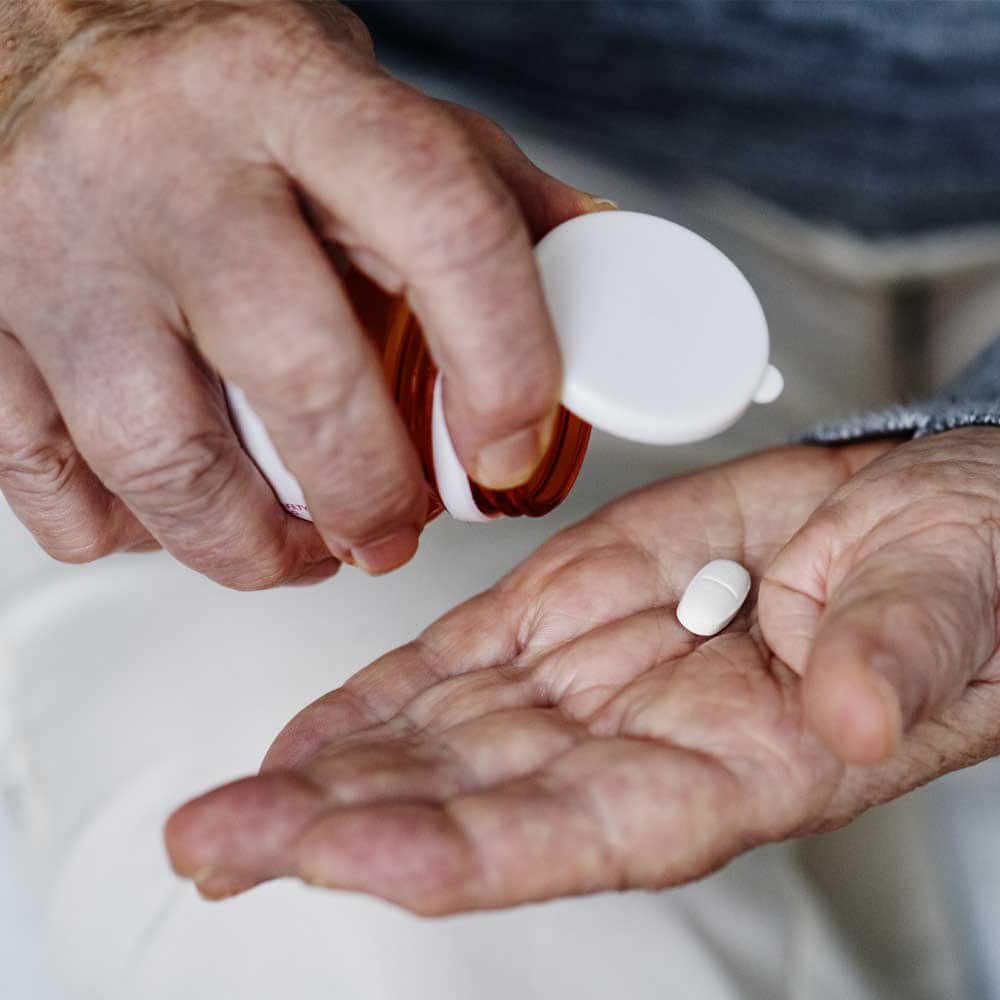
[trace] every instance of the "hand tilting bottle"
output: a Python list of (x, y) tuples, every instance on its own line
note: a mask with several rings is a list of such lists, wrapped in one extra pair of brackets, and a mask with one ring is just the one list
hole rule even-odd
[[(550, 447), (530, 480), (517, 488), (490, 491), (469, 480), (454, 451), (444, 415), (442, 382), (415, 317), (403, 299), (388, 296), (355, 270), (343, 279), (359, 317), (379, 350), (389, 385), (422, 462), (434, 513), (444, 509), (462, 520), (483, 521), (499, 516), (543, 516), (567, 498), (582, 465), (593, 425), (624, 439), (657, 444), (679, 444), (700, 440), (727, 429), (753, 401), (769, 402), (781, 392), (781, 376), (768, 362), (769, 344), (766, 320), (753, 289), (732, 262), (700, 236), (665, 220), (634, 212), (604, 212), (578, 217), (557, 227), (537, 245), (536, 256), (546, 298), (563, 356), (565, 374), (562, 401)], [(281, 462), (263, 426), (237, 386), (226, 386), (232, 417), (243, 442), (287, 510), (301, 517), (310, 516), (299, 484)]]

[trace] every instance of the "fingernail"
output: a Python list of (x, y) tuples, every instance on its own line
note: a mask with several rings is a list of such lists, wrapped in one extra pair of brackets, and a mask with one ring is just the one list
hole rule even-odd
[(589, 212), (619, 210), (619, 206), (616, 202), (610, 199), (585, 193), (584, 197), (587, 203), (585, 210)]
[(885, 708), (887, 721), (894, 732), (894, 739), (897, 744), (901, 739), (908, 722), (916, 712), (919, 699), (919, 694), (913, 683), (908, 683), (910, 672), (902, 669), (898, 660), (893, 657), (882, 655), (874, 655), (868, 662), (868, 678), (877, 690)]
[(414, 527), (407, 527), (376, 541), (351, 549), (351, 560), (363, 570), (371, 575), (380, 575), (391, 571), (410, 561), (416, 552), (419, 544), (419, 533)]
[(879, 763), (893, 754), (898, 748), (902, 740), (904, 726), (897, 693), (885, 678), (870, 670), (866, 679), (870, 694), (865, 712), (856, 708), (857, 717), (850, 723), (855, 737), (855, 754), (852, 762), (866, 764)]
[(557, 413), (555, 408), (548, 416), (534, 426), (526, 428), (483, 448), (476, 459), (472, 478), (479, 484), (490, 489), (508, 489), (522, 484), (529, 479), (550, 446)]
[(829, 734), (832, 744), (844, 759), (851, 763), (869, 766), (883, 761), (894, 753), (902, 740), (903, 724), (896, 692), (885, 678), (871, 669), (864, 668), (851, 675), (849, 684), (840, 684), (832, 703), (832, 715), (833, 727)]
[(256, 884), (254, 880), (241, 876), (232, 875), (216, 869), (209, 868), (198, 872), (193, 879), (198, 892), (203, 898), (213, 901), (220, 901), (246, 891)]

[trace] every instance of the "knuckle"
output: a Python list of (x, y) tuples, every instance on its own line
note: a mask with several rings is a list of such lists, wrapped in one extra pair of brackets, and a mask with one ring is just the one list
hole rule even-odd
[(242, 18), (241, 46), (234, 52), (234, 58), (249, 66), (254, 77), (264, 81), (276, 82), (286, 93), (300, 90), (307, 94), (314, 89), (318, 80), (326, 76), (328, 68), (321, 56), (329, 51), (330, 33), (324, 33), (315, 19), (302, 15), (301, 9), (291, 10), (288, 5), (272, 5), (264, 11), (244, 12)]
[(409, 174), (408, 181), (418, 207), (417, 214), (419, 225), (413, 228), (415, 263), (423, 271), (458, 273), (477, 268), (499, 254), (522, 245), (526, 256), (531, 248), (526, 229), (513, 196), (503, 183), (478, 160), (478, 156), (466, 150), (464, 134), (459, 144), (437, 139), (432, 141), (437, 150), (420, 175)]
[(127, 499), (138, 508), (153, 511), (159, 517), (185, 517), (217, 500), (230, 481), (234, 470), (233, 463), (224, 459), (231, 446), (222, 430), (192, 431), (177, 437), (152, 436), (148, 438), (137, 437), (125, 445), (102, 456), (95, 462), (105, 486), (112, 492)]
[[(374, 44), (366, 27), (357, 15), (338, 4), (334, 7), (326, 5), (271, 4), (242, 13), (246, 27), (242, 34), (243, 44), (232, 55), (241, 67), (235, 72), (252, 77), (252, 81), (267, 87), (282, 101), (285, 119), (289, 118), (289, 100), (293, 110), (309, 111), (324, 106), (328, 99), (339, 97), (350, 84), (371, 75), (373, 71)], [(217, 59), (218, 39), (214, 38), (213, 57)]]
[(348, 545), (355, 545), (381, 537), (394, 528), (415, 523), (426, 503), (426, 489), (421, 478), (410, 476), (396, 463), (389, 462), (377, 452), (365, 450), (358, 455), (331, 454), (328, 461), (323, 463), (326, 468), (338, 470), (337, 479), (341, 484), (318, 513), (322, 523)]
[(299, 350), (284, 351), (281, 356), (276, 356), (263, 375), (248, 372), (247, 377), (239, 380), (252, 403), (265, 417), (272, 416), (280, 423), (292, 418), (309, 426), (327, 421), (331, 413), (340, 413), (347, 410), (361, 385), (365, 383), (365, 357), (362, 351)]
[(324, 470), (325, 475), (317, 483), (312, 508), (318, 522), (339, 540), (351, 545), (381, 537), (393, 528), (413, 524), (422, 517), (426, 506), (426, 487), (414, 454), (401, 453), (375, 434), (358, 441), (357, 436), (329, 434), (324, 441), (317, 436), (316, 447), (311, 453), (315, 468)]
[(42, 442), (0, 457), (0, 485), (28, 526), (40, 547), (53, 559), (67, 564), (82, 564), (92, 562), (111, 554), (117, 547), (108, 519), (97, 518), (74, 496), (74, 484), (81, 460), (75, 449)]
[(410, 484), (396, 481), (366, 492), (366, 504), (352, 516), (345, 517), (345, 529), (350, 539), (355, 543), (369, 540), (380, 536), (393, 527), (412, 522), (414, 509), (424, 501), (422, 488), (413, 488)]
[(467, 132), (452, 115), (422, 95), (395, 81), (371, 81), (363, 107), (356, 110), (370, 133), (384, 137), (383, 177), (376, 178), (389, 190), (406, 191), (418, 224), (408, 228), (419, 240), (424, 238), (436, 258), (444, 257), (439, 266), (459, 266), (489, 254), (524, 233), (514, 196), (486, 163)]
[[(382, 72), (367, 71), (359, 75), (347, 74), (348, 78), (340, 83), (339, 101), (333, 112), (364, 145), (367, 165), (374, 171), (371, 179), (384, 187), (391, 184), (402, 185), (406, 190), (432, 188), (432, 180), (441, 176), (442, 170), (453, 170), (455, 159), (470, 160), (474, 151), (465, 132), (455, 120), (434, 102), (408, 85)], [(331, 110), (326, 100), (303, 105), (304, 117), (299, 124), (303, 130), (321, 130), (325, 121), (328, 129)]]
[(294, 551), (288, 546), (282, 533), (270, 530), (238, 508), (232, 508), (213, 518), (210, 532), (175, 529), (171, 533), (170, 552), (184, 564), (227, 588), (242, 591), (253, 591), (266, 589), (288, 582), (300, 569)]
[(229, 518), (230, 526), (222, 528), (210, 541), (187, 535), (171, 550), (180, 560), (221, 585), (234, 590), (246, 592), (264, 590), (279, 586), (292, 580), (302, 570), (296, 556), (278, 535), (258, 529), (239, 518)]
[(534, 366), (509, 363), (502, 369), (498, 367), (489, 374), (489, 378), (477, 378), (466, 390), (469, 411), (472, 418), (485, 422), (502, 418), (505, 423), (516, 417), (522, 422), (545, 417), (555, 403), (558, 384), (555, 372), (550, 375), (547, 370), (540, 371)]
[(466, 176), (443, 181), (436, 201), (438, 210), (422, 228), (422, 244), (417, 247), (417, 265), (423, 273), (444, 273), (460, 276), (478, 270), (485, 264), (516, 249), (523, 249), (526, 259), (531, 249), (523, 221), (516, 209), (513, 198), (499, 182), (484, 177)]
[(369, 30), (361, 18), (353, 11), (339, 3), (333, 4), (308, 5), (307, 10), (316, 16), (328, 37), (334, 41), (345, 39), (356, 48), (370, 56), (374, 54), (374, 43)]
[(0, 453), (0, 481), (21, 494), (38, 497), (54, 497), (66, 492), (80, 457), (71, 446), (61, 446), (49, 441), (43, 441), (12, 449), (6, 453)]
[(393, 89), (388, 89), (381, 94), (386, 130), (393, 129), (397, 151), (401, 156), (401, 166), (412, 171), (415, 176), (434, 178), (450, 173), (461, 174), (471, 165), (473, 151), (464, 131), (453, 119), (422, 96), (400, 85)]
[(354, 46), (370, 57), (374, 57), (375, 51), (374, 39), (368, 27), (356, 13), (338, 4), (337, 12), (341, 19), (340, 24)]

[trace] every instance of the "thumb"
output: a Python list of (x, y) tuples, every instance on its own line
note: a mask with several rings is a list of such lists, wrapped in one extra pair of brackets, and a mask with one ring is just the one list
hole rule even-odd
[(803, 677), (802, 692), (806, 722), (847, 763), (874, 764), (893, 754), (906, 731), (958, 697), (972, 677), (986, 664), (998, 646), (995, 605), (997, 584), (992, 543), (972, 526), (941, 524), (877, 545), (871, 537), (836, 554), (834, 521), (810, 522), (780, 553), (768, 571), (760, 593), (759, 614), (762, 631), (769, 647)]
[(449, 113), (462, 124), (481, 152), (517, 199), (532, 237), (536, 242), (556, 226), (569, 219), (590, 212), (616, 209), (617, 205), (607, 198), (592, 195), (564, 183), (536, 166), (501, 126), (476, 112), (451, 102), (440, 101)]

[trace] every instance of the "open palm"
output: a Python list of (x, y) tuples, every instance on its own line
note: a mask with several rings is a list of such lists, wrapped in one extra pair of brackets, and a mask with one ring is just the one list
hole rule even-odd
[[(946, 715), (997, 715), (999, 701), (969, 705), (953, 698), (939, 721), (919, 724), (890, 758), (876, 767), (848, 766), (807, 724), (800, 663), (793, 669), (765, 644), (757, 616), (758, 582), (778, 554), (828, 497), (889, 447), (882, 443), (835, 450), (793, 448), (777, 450), (655, 486), (624, 498), (551, 540), (499, 584), (443, 617), (414, 642), (390, 653), (300, 713), (276, 740), (259, 776), (226, 786), (185, 806), (171, 819), (167, 837), (175, 867), (210, 897), (224, 897), (264, 879), (292, 874), (314, 884), (373, 893), (425, 914), (490, 907), (610, 888), (667, 886), (703, 875), (752, 845), (841, 824), (876, 801), (892, 797), (963, 761), (942, 763), (956, 737)], [(676, 622), (675, 609), (685, 585), (703, 564), (720, 556), (746, 564), (756, 583), (749, 602), (726, 632), (706, 640), (690, 635)]]

